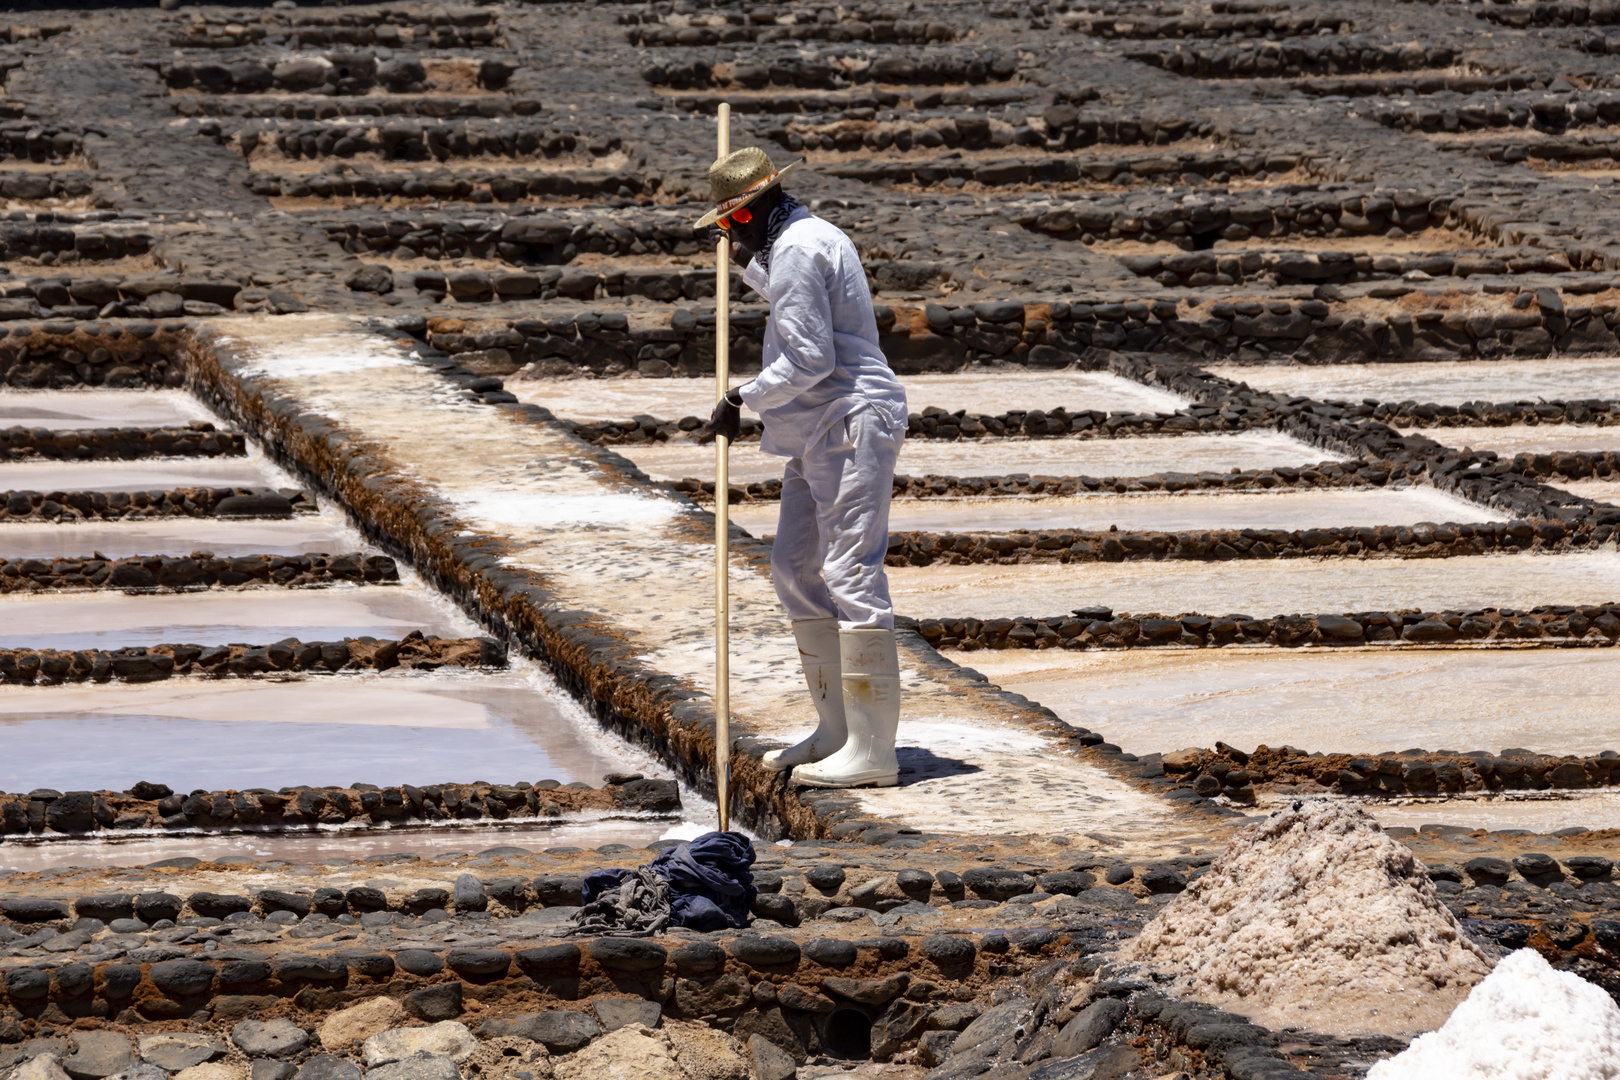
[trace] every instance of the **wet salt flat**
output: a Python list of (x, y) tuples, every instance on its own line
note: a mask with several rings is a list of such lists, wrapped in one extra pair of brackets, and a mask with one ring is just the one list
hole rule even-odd
[(53, 867), (133, 867), (182, 856), (212, 860), (231, 857), (306, 863), (342, 858), (359, 861), (375, 855), (408, 853), (430, 858), (456, 853), (475, 855), (487, 850), (520, 847), (537, 853), (553, 847), (595, 848), (614, 843), (641, 848), (678, 830), (667, 819), (623, 818), (589, 819), (567, 818), (551, 823), (524, 822), (495, 827), (484, 821), (475, 826), (441, 825), (425, 828), (280, 834), (220, 834), (82, 842), (67, 840), (21, 846), (13, 840), (0, 847), (0, 870), (31, 872)]
[[(1384, 801), (1355, 798), (1354, 803), (1371, 813), (1384, 827), (1418, 828), (1429, 823), (1489, 830), (1522, 829), (1543, 833), (1576, 826), (1592, 829), (1611, 829), (1620, 818), (1620, 791), (1549, 792), (1449, 797), (1445, 799)], [(1437, 838), (1433, 851), (1456, 850), (1459, 861), (1467, 859), (1468, 844)], [(1268, 811), (1280, 809), (1291, 798), (1274, 796), (1260, 799), (1259, 810)], [(1430, 864), (1444, 861), (1425, 848), (1421, 857)]]
[[(892, 502), (890, 531), (989, 531), (1011, 529), (1056, 529), (1174, 531), (1220, 528), (1307, 528), (1338, 525), (1408, 525), (1423, 521), (1481, 522), (1505, 519), (1497, 513), (1427, 487), (1401, 490), (1331, 490), (1267, 493), (1101, 495), (1064, 498), (950, 499), (905, 499)], [(733, 506), (730, 520), (758, 536), (775, 534), (778, 514), (777, 506), (757, 503)]]
[(1093, 728), (1128, 752), (1142, 754), (1226, 742), (1242, 749), (1285, 744), (1323, 753), (1374, 753), (1412, 748), (1501, 751), (1509, 746), (1554, 753), (1593, 754), (1620, 746), (1612, 704), (1620, 690), (1620, 669), (1611, 650), (1433, 650), (1371, 651), (1226, 649), (1201, 651), (1132, 652), (982, 651), (959, 657), (995, 683), (1036, 700), (1070, 722)]
[(1444, 445), (1481, 451), (1490, 450), (1507, 457), (1523, 452), (1534, 453), (1577, 451), (1620, 450), (1620, 426), (1595, 427), (1590, 425), (1551, 424), (1547, 425), (1526, 425), (1400, 429), (1402, 434), (1422, 434)]
[(982, 618), (1059, 615), (1076, 608), (1100, 605), (1138, 614), (1245, 613), (1260, 617), (1299, 612), (1340, 612), (1414, 608), (1432, 610), (1598, 603), (1620, 600), (1620, 554), (1611, 550), (1552, 556), (1498, 555), (1445, 559), (1332, 559), (1209, 563), (1174, 560), (1159, 562), (891, 567), (886, 569), (897, 612), (916, 618), (972, 616)]
[[(1224, 471), (1319, 463), (1332, 457), (1327, 452), (1273, 431), (1228, 435), (1149, 436), (1115, 439), (993, 439), (977, 442), (910, 440), (903, 445), (896, 472), (911, 475), (995, 476), (1016, 473), (1062, 476), (1138, 476), (1164, 472)], [(714, 448), (686, 441), (613, 447), (657, 480), (692, 478), (714, 479)], [(785, 459), (762, 454), (758, 443), (744, 443), (731, 448), (729, 473), (734, 484), (781, 478)]]
[(187, 487), (297, 487), (303, 485), (259, 457), (217, 458), (185, 458), (127, 461), (57, 462), (44, 460), (0, 463), (0, 490), (67, 491), (114, 491), (165, 490)]
[(148, 427), (185, 425), (194, 420), (206, 420), (225, 427), (221, 418), (190, 393), (180, 390), (70, 390), (32, 391), (8, 389), (0, 392), (0, 427), (20, 426), (34, 428), (64, 429), (106, 427)]
[(0, 557), (11, 559), (85, 556), (97, 552), (114, 559), (137, 555), (186, 555), (202, 550), (221, 557), (255, 554), (289, 554), (371, 552), (376, 551), (331, 510), (318, 515), (301, 515), (291, 520), (161, 519), (65, 524), (8, 524), (0, 532)]
[(479, 634), (478, 626), (447, 603), (427, 593), (400, 586), (344, 586), (286, 591), (267, 588), (175, 594), (131, 595), (115, 592), (18, 595), (0, 598), (0, 648), (108, 649), (169, 643), (266, 645), (288, 637), (325, 641), (364, 636), (395, 639), (419, 628), (427, 636), (467, 637)]
[[(1174, 412), (1189, 404), (1186, 399), (1107, 372), (1061, 372), (1034, 374), (963, 374), (907, 376), (903, 378), (910, 410), (916, 413), (929, 406), (982, 414), (1062, 406), (1072, 411), (1084, 409), (1129, 412)], [(642, 413), (669, 420), (692, 416), (707, 418), (716, 400), (713, 378), (654, 379), (630, 377), (609, 379), (507, 379), (507, 389), (524, 402), (544, 406), (560, 417), (577, 420), (627, 419)]]
[(1548, 485), (1581, 497), (1607, 503), (1620, 503), (1620, 477), (1612, 477), (1608, 479), (1591, 479), (1579, 481), (1552, 480)]
[(1594, 397), (1614, 398), (1620, 385), (1620, 358), (1561, 357), (1543, 360), (1460, 361), (1314, 365), (1263, 365), (1217, 364), (1206, 367), (1214, 374), (1250, 385), (1253, 389), (1328, 399), (1359, 401), (1367, 398), (1396, 403), (1410, 399), (1421, 403), (1458, 404), (1479, 399), (1497, 402), (1544, 399), (1553, 400)]
[(661, 775), (642, 754), (599, 734), (572, 702), (539, 676), (521, 670), (497, 674), (391, 673), (279, 681), (179, 680), (152, 684), (10, 688), (0, 699), (0, 738), (8, 752), (0, 758), (0, 790), (52, 785), (61, 790), (124, 790), (143, 779), (167, 784), (177, 790), (323, 785), (560, 780), (598, 785), (606, 773), (630, 769)]

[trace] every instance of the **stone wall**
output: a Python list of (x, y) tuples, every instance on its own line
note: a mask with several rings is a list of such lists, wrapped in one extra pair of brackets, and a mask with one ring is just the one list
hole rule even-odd
[(1413, 609), (1339, 614), (1296, 614), (1257, 618), (1244, 615), (1179, 615), (1138, 614), (1116, 617), (1110, 608), (1094, 607), (1045, 618), (931, 618), (917, 621), (918, 633), (939, 649), (1061, 649), (1178, 647), (1201, 648), (1247, 645), (1354, 647), (1375, 644), (1606, 647), (1620, 639), (1620, 605), (1537, 607), (1527, 612), (1505, 609), (1436, 612)]
[(4, 504), (0, 522), (68, 522), (88, 520), (131, 520), (161, 517), (258, 517), (284, 518), (296, 513), (315, 513), (316, 507), (312, 493), (290, 489), (276, 491), (262, 487), (179, 487), (165, 491), (102, 492), (98, 491), (47, 492), (11, 490), (0, 493)]
[[(529, 817), (548, 818), (579, 811), (632, 810), (647, 813), (671, 813), (682, 807), (675, 781), (642, 779), (639, 774), (613, 775), (601, 790), (579, 782), (564, 785), (557, 780), (521, 781), (511, 785), (453, 784), (404, 785), (380, 789), (369, 784), (350, 788), (282, 788), (278, 793), (262, 789), (175, 793), (166, 785), (143, 782), (126, 792), (59, 792), (43, 788), (25, 795), (0, 795), (0, 833), (45, 835), (155, 828), (307, 828), (319, 825), (365, 824), (384, 825), (416, 821), (489, 820)], [(495, 645), (486, 640), (440, 641), (436, 647), (446, 656), (474, 664)], [(556, 891), (530, 901), (558, 902)], [(577, 906), (579, 884), (575, 882), (570, 895)], [(380, 903), (366, 910), (388, 910), (390, 905)], [(249, 911), (251, 901), (233, 909)], [(214, 914), (194, 906), (196, 915)], [(491, 659), (504, 664), (504, 653)], [(399, 911), (416, 905), (396, 904)]]
[(55, 460), (133, 460), (152, 457), (206, 457), (243, 456), (247, 452), (243, 433), (218, 431), (208, 421), (193, 421), (188, 427), (61, 429), (15, 427), (0, 429), (0, 460), (23, 460), (39, 458)]
[(171, 644), (110, 650), (37, 650), (22, 648), (0, 650), (0, 680), (7, 684), (36, 685), (112, 681), (146, 683), (179, 676), (248, 677), (279, 674), (401, 669), (432, 670), (446, 666), (505, 666), (504, 649), (491, 639), (452, 639), (426, 638), (417, 631), (396, 642), (364, 638), (333, 642), (305, 642), (290, 638), (268, 646)]
[[(211, 94), (283, 92), (304, 93), (321, 89), (339, 95), (365, 95), (376, 87), (395, 93), (419, 93), (427, 89), (428, 74), (421, 60), (406, 53), (379, 62), (372, 52), (293, 56), (274, 62), (247, 57), (228, 62), (201, 61), (148, 62), (171, 91), (193, 91)], [(475, 62), (478, 85), (485, 90), (502, 90), (518, 68), (509, 60), (487, 56)]]
[(298, 588), (340, 582), (392, 583), (399, 580), (395, 561), (386, 555), (338, 554), (207, 556), (140, 556), (108, 560), (97, 557), (0, 559), (0, 593), (92, 588), (136, 590), (181, 590), (263, 584)]

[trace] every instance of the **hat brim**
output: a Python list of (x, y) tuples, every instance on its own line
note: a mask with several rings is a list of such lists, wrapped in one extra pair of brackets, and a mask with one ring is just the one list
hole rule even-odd
[(727, 211), (723, 214), (717, 209), (712, 209), (694, 224), (693, 228), (704, 228), (714, 224), (723, 217), (729, 217), (738, 210), (742, 209), (770, 190), (778, 186), (794, 169), (806, 161), (802, 157), (789, 163), (775, 173), (767, 184), (761, 188), (745, 202)]

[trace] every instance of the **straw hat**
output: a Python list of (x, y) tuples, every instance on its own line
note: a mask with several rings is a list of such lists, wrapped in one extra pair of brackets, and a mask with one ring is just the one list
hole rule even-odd
[(756, 147), (748, 147), (733, 152), (710, 166), (711, 199), (717, 206), (696, 222), (694, 228), (703, 228), (747, 205), (760, 195), (776, 186), (805, 159), (799, 158), (778, 171), (764, 151)]

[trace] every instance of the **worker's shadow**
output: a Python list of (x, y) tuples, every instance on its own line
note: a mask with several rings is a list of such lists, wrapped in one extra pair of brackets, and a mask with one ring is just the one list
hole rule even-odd
[(982, 771), (981, 767), (964, 760), (940, 756), (925, 747), (899, 746), (896, 750), (899, 766), (899, 786), (907, 786), (926, 781), (976, 773)]

